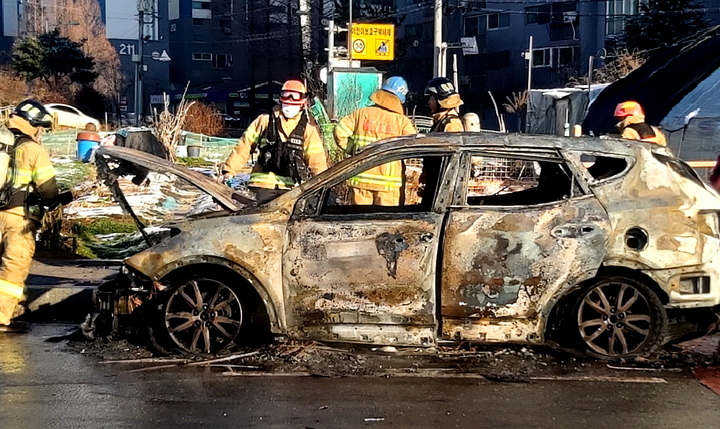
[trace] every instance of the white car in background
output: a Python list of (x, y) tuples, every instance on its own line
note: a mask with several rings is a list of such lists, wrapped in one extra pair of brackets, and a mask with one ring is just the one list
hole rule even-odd
[(48, 111), (54, 118), (54, 122), (55, 126), (67, 127), (83, 129), (91, 131), (98, 131), (100, 128), (100, 122), (96, 119), (89, 116), (72, 106), (64, 104), (52, 103), (44, 105)]

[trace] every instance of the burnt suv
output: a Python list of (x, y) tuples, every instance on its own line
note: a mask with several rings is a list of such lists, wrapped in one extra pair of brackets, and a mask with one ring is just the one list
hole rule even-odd
[[(98, 152), (99, 174), (115, 188), (116, 197), (127, 206), (116, 185), (115, 171), (132, 172), (132, 168), (111, 169), (116, 162), (178, 175), (213, 196), (219, 209), (171, 226), (172, 236), (125, 260), (120, 277), (101, 287), (96, 296), (97, 311), (88, 323), (90, 329), (106, 330), (128, 313), (142, 312), (156, 345), (192, 353), (214, 353), (232, 343), (267, 333), (301, 339), (409, 346), (432, 346), (442, 341), (546, 343), (551, 340), (600, 358), (628, 357), (650, 352), (667, 338), (668, 312), (675, 309), (714, 310), (720, 305), (719, 226), (720, 199), (688, 165), (657, 145), (624, 140), (475, 133), (461, 133), (396, 138), (375, 144), (261, 207), (206, 177), (154, 157), (125, 148), (103, 147)], [(354, 205), (348, 202), (347, 179), (378, 165), (399, 159), (404, 167), (404, 192), (399, 206)]]

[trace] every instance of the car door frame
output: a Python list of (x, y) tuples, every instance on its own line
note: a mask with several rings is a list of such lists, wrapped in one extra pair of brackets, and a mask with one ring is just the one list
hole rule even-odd
[[(287, 238), (283, 254), (283, 288), (285, 292), (286, 314), (289, 332), (294, 337), (356, 342), (413, 345), (428, 345), (436, 343), (438, 329), (437, 297), (439, 292), (437, 266), (442, 245), (442, 238), (445, 225), (446, 208), (452, 196), (456, 181), (460, 153), (457, 146), (444, 146), (400, 147), (383, 154), (378, 154), (359, 160), (356, 164), (339, 172), (332, 178), (304, 192), (297, 200), (287, 228)], [(300, 301), (297, 294), (306, 292), (308, 282), (297, 280), (301, 250), (294, 244), (300, 242), (298, 235), (302, 233), (302, 222), (310, 222), (332, 224), (354, 222), (360, 224), (370, 221), (375, 224), (379, 221), (387, 221), (391, 226), (396, 220), (398, 225), (426, 222), (435, 222), (435, 232), (429, 235), (433, 252), (423, 261), (432, 265), (419, 276), (430, 284), (424, 291), (430, 293), (427, 304), (432, 306), (425, 315), (430, 318), (396, 317), (397, 322), (393, 323), (381, 317), (376, 325), (369, 324), (364, 331), (360, 323), (344, 322), (340, 320), (335, 324), (314, 320), (313, 312), (293, 311), (293, 305)], [(323, 214), (321, 210), (332, 187), (373, 166), (400, 159), (429, 157), (430, 156), (445, 157), (439, 176), (433, 200), (428, 209), (420, 211), (341, 214)], [(422, 326), (413, 326), (412, 320), (425, 320)], [(414, 239), (414, 243), (424, 240), (422, 234)]]

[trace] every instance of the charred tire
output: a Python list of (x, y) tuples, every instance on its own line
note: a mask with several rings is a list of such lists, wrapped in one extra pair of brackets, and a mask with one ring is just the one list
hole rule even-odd
[(572, 333), (580, 350), (590, 356), (602, 359), (611, 359), (624, 358), (648, 354), (656, 350), (664, 340), (668, 322), (667, 314), (659, 298), (649, 287), (635, 280), (622, 277), (599, 278), (576, 294), (571, 315), (565, 322), (566, 327), (574, 326)]
[(237, 290), (218, 280), (207, 278), (189, 278), (176, 287), (161, 294), (152, 308), (149, 316), (153, 320), (149, 324), (150, 342), (157, 351), (167, 354), (177, 351), (191, 355), (216, 354), (235, 342), (246, 322), (247, 307)]

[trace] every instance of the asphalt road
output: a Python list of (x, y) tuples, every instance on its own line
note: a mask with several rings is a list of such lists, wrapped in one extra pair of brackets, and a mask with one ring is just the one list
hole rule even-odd
[(470, 379), (412, 378), (323, 378), (276, 376), (250, 377), (226, 377), (219, 372), (196, 367), (131, 373), (123, 365), (99, 365), (96, 359), (69, 350), (64, 342), (51, 342), (46, 339), (62, 334), (68, 327), (58, 325), (36, 325), (30, 334), (21, 336), (0, 335), (0, 429), (63, 428), (329, 428), (362, 427), (435, 428), (606, 428), (720, 428), (720, 397), (704, 387), (687, 373), (651, 373), (653, 377), (663, 378), (664, 383), (639, 383), (567, 381), (537, 381), (530, 383), (507, 383)]

